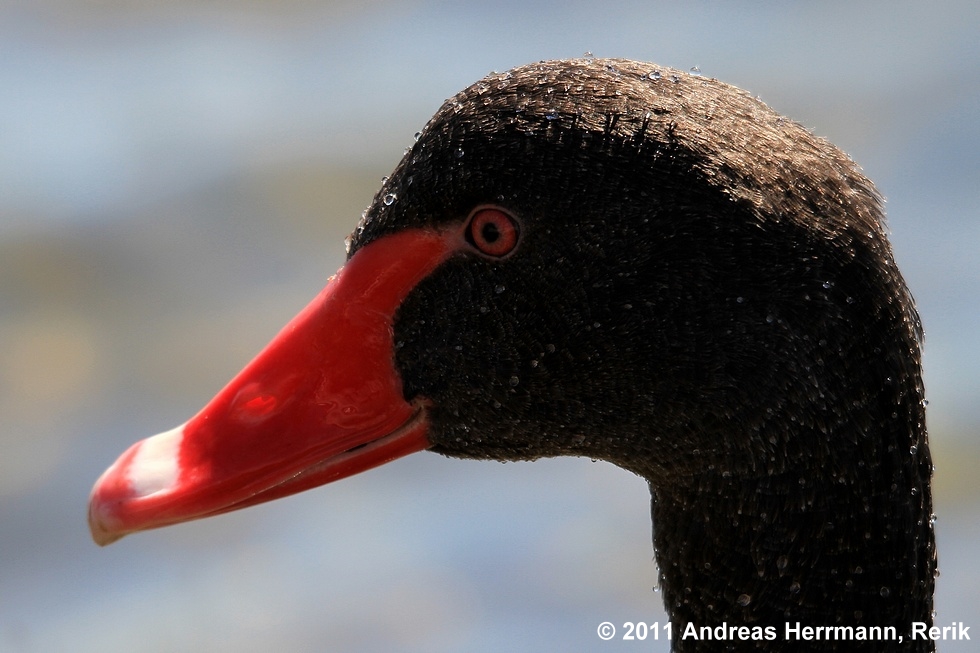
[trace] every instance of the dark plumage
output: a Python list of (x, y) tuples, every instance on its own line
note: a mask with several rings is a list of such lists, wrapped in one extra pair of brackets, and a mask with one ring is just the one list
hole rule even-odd
[[(885, 235), (880, 197), (846, 155), (736, 88), (702, 77), (628, 60), (586, 60), (540, 63), (489, 76), (444, 103), (383, 187), (349, 241), (349, 262), (308, 307), (197, 415), (181, 426), (132, 446), (96, 483), (89, 506), (92, 536), (103, 545), (132, 532), (226, 512), (314, 487), (426, 448), (451, 456), (503, 460), (572, 455), (607, 460), (647, 479), (651, 488), (655, 551), (677, 651), (933, 651), (931, 640), (911, 638), (913, 622), (930, 625), (936, 564), (920, 355), (920, 322)], [(852, 641), (861, 631), (808, 641), (787, 641), (785, 623), (809, 627), (893, 628), (904, 641)], [(771, 627), (772, 639), (718, 641), (684, 637), (688, 628)]]
[[(537, 63), (483, 79), (445, 103), (382, 189), (350, 241), (350, 254), (386, 233), (412, 226), (432, 227), (460, 220), (477, 204), (500, 204), (520, 219), (520, 249), (504, 261), (456, 256), (421, 282), (396, 314), (395, 341), (407, 398), (422, 396), (433, 401), (431, 440), (436, 451), (452, 456), (514, 460), (572, 454), (607, 460), (649, 479), (653, 500), (654, 539), (665, 605), (677, 626), (721, 624), (777, 625), (781, 634), (770, 650), (784, 650), (781, 624), (897, 626), (907, 641), (893, 647), (812, 641), (805, 650), (932, 650), (931, 642), (908, 641), (912, 621), (930, 622), (936, 564), (930, 494), (931, 461), (927, 443), (920, 369), (920, 322), (886, 238), (879, 196), (859, 168), (837, 149), (731, 85), (653, 65), (618, 59)], [(718, 642), (677, 641), (676, 650), (718, 650)]]

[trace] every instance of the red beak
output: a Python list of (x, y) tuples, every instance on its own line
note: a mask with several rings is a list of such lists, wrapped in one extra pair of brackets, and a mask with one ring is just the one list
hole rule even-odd
[(393, 321), (396, 310), (413, 287), (451, 254), (461, 238), (455, 231), (408, 230), (380, 238), (357, 252), (316, 298), (280, 332), (272, 342), (200, 412), (184, 425), (134, 444), (98, 479), (90, 495), (89, 522), (94, 541), (104, 546), (129, 533), (223, 513), (296, 493), (357, 473), (428, 447), (425, 400), (406, 401), (394, 362)]

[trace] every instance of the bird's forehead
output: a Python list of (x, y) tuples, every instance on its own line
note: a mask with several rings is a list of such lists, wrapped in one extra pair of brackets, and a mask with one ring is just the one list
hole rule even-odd
[[(848, 224), (842, 208), (856, 204), (875, 207), (873, 189), (847, 157), (749, 95), (720, 82), (660, 66), (620, 60), (585, 59), (559, 62), (543, 62), (488, 75), (446, 101), (425, 127), (375, 197), (349, 241), (349, 253), (387, 233), (410, 227), (434, 227), (462, 218), (477, 204), (499, 202), (514, 210), (546, 201), (588, 205), (590, 197), (623, 203), (651, 191), (666, 201), (675, 193), (720, 198), (737, 203), (761, 221), (803, 223), (835, 233)], [(808, 191), (798, 187), (802, 169), (823, 181)], [(878, 213), (861, 216), (873, 226)]]

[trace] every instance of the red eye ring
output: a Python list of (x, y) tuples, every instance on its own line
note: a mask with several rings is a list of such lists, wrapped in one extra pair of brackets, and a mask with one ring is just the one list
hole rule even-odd
[(483, 207), (474, 211), (469, 220), (466, 229), (466, 239), (478, 252), (489, 257), (501, 258), (511, 253), (517, 246), (520, 235), (520, 228), (517, 219), (507, 212), (497, 207)]

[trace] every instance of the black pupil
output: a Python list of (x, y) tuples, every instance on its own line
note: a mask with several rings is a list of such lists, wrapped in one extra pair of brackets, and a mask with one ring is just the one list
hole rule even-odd
[(488, 222), (482, 226), (481, 235), (484, 241), (488, 243), (493, 243), (500, 238), (501, 234), (497, 225), (492, 222)]

